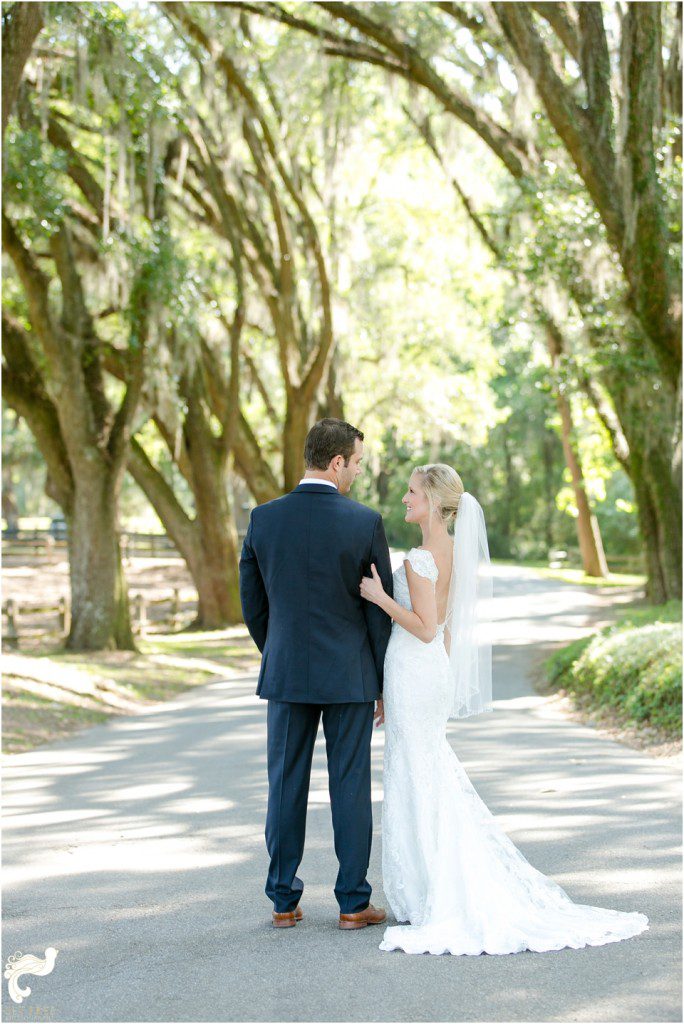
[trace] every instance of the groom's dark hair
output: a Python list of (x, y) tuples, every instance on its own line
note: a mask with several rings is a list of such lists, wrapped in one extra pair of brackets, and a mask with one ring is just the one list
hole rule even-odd
[(338, 455), (343, 455), (346, 467), (355, 448), (355, 439), (364, 440), (364, 434), (348, 422), (333, 418), (324, 418), (316, 423), (310, 430), (305, 441), (304, 456), (306, 469), (326, 470), (331, 460)]

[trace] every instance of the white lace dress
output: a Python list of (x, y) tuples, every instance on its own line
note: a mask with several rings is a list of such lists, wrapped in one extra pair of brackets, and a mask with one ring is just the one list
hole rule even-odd
[[(442, 625), (433, 641), (425, 644), (394, 622), (385, 660), (384, 677), (385, 734), (382, 833), (383, 887), (397, 922), (410, 922), (386, 928), (379, 949), (389, 951), (399, 949), (408, 953), (505, 954), (527, 950), (546, 951), (605, 944), (633, 936), (648, 928), (648, 918), (640, 912), (624, 912), (574, 903), (560, 886), (533, 867), (503, 831), (470, 782), (446, 737), (449, 703), (448, 660)], [(439, 571), (429, 551), (414, 548), (406, 556), (415, 572), (436, 582)], [(393, 574), (395, 601), (408, 609), (411, 605), (404, 563)]]

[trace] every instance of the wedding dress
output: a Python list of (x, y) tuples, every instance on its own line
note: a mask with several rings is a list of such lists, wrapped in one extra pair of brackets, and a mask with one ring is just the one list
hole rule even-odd
[[(399, 949), (408, 953), (505, 954), (528, 950), (537, 952), (604, 944), (633, 936), (648, 928), (648, 918), (640, 912), (625, 912), (573, 903), (562, 887), (533, 867), (507, 836), (475, 790), (445, 735), (452, 695), (443, 623), (431, 643), (424, 643), (394, 622), (384, 665), (385, 746), (384, 753), (384, 800), (382, 814), (382, 852), (383, 886), (392, 911), (400, 925), (387, 927), (379, 948), (388, 951)], [(428, 550), (413, 548), (406, 556), (415, 572), (436, 582), (439, 569)], [(404, 563), (393, 574), (394, 598), (403, 608), (412, 609)]]

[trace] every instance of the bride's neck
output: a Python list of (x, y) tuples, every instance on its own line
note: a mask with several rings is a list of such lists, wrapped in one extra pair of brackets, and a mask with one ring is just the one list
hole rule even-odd
[(423, 538), (422, 542), (424, 547), (428, 547), (431, 544), (438, 543), (448, 536), (447, 528), (443, 522), (428, 522), (424, 523), (420, 523)]

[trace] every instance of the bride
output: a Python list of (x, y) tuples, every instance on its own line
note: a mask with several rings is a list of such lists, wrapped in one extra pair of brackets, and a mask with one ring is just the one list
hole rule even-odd
[(647, 916), (574, 903), (561, 887), (532, 866), (504, 832), (473, 787), (446, 737), (446, 720), (491, 711), (491, 645), (483, 631), (484, 609), (491, 595), (488, 546), (483, 511), (453, 468), (440, 463), (416, 467), (402, 501), (406, 507), (405, 521), (421, 526), (423, 546), (412, 548), (393, 576), (395, 601), (385, 593), (376, 570), (360, 584), (361, 596), (383, 608), (394, 619), (384, 667), (385, 740), (382, 868), (385, 893), (399, 925), (387, 927), (379, 948), (413, 953), (506, 954), (526, 950), (545, 951), (604, 944), (634, 936), (649, 927)]

